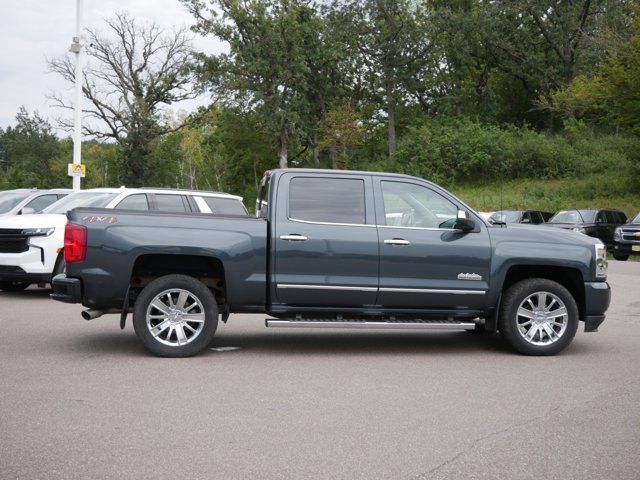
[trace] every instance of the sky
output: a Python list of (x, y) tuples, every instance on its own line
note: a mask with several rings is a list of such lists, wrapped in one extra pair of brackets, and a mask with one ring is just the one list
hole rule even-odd
[[(0, 0), (0, 129), (15, 124), (15, 117), (21, 105), (30, 112), (37, 111), (55, 126), (54, 118), (69, 114), (51, 106), (46, 94), (53, 91), (63, 94), (66, 98), (73, 99), (73, 86), (65, 83), (57, 75), (47, 72), (46, 58), (65, 56), (75, 34), (76, 0)], [(110, 17), (116, 12), (127, 12), (140, 21), (154, 22), (163, 27), (169, 28), (192, 25), (193, 18), (178, 0), (84, 0), (84, 26), (101, 30), (104, 18)], [(194, 35), (194, 49), (210, 53), (222, 51), (225, 47), (214, 39)], [(175, 109), (187, 111), (193, 110), (197, 105), (207, 103), (206, 97), (178, 104)], [(67, 132), (57, 130), (58, 136), (68, 136)]]

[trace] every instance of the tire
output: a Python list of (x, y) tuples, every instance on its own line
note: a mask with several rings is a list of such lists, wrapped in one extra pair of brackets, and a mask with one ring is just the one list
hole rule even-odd
[[(501, 334), (513, 349), (526, 355), (548, 356), (557, 354), (569, 345), (575, 336), (578, 327), (579, 313), (575, 300), (569, 291), (563, 286), (552, 280), (537, 278), (521, 280), (509, 288), (503, 295), (500, 311), (499, 328)], [(543, 303), (544, 307), (540, 308)]]
[(613, 254), (614, 259), (620, 261), (627, 261), (629, 257), (629, 255), (621, 255)]
[(145, 287), (136, 300), (133, 312), (133, 324), (135, 333), (149, 351), (160, 357), (186, 357), (195, 355), (208, 346), (217, 328), (218, 320), (218, 306), (213, 293), (201, 282), (195, 278), (183, 275), (167, 275), (154, 280)]
[(30, 283), (26, 282), (3, 281), (0, 281), (0, 290), (8, 292), (19, 292), (24, 290), (30, 286)]

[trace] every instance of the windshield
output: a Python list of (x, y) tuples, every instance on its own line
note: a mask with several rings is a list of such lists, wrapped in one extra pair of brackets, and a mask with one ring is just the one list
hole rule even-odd
[(22, 201), (31, 195), (31, 192), (27, 192), (15, 193), (5, 192), (0, 195), (0, 213), (6, 213), (10, 211), (17, 205)]
[(629, 222), (630, 223), (640, 223), (640, 213), (639, 213), (633, 218), (634, 219)]
[(494, 221), (508, 223), (515, 223), (519, 222), (520, 216), (520, 211), (498, 211), (490, 216), (490, 221)]
[(555, 214), (549, 221), (549, 223), (571, 223), (573, 224), (589, 222), (589, 217), (593, 217), (593, 215), (590, 215), (591, 211), (585, 210), (580, 211), (576, 210), (569, 210), (565, 211), (560, 211)]
[(42, 213), (49, 214), (65, 214), (66, 212), (75, 208), (83, 207), (88, 208), (104, 208), (111, 200), (117, 196), (117, 193), (97, 192), (79, 192), (70, 195), (54, 203), (42, 211)]

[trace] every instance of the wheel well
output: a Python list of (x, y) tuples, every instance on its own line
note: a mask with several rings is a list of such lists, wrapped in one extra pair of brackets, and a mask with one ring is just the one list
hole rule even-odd
[(171, 274), (179, 274), (191, 276), (201, 281), (213, 292), (219, 304), (226, 304), (226, 288), (224, 266), (219, 259), (205, 256), (185, 255), (151, 254), (138, 257), (134, 264), (130, 281), (131, 294), (130, 302), (134, 303), (139, 292), (148, 284), (157, 278)]
[(575, 300), (578, 307), (580, 319), (584, 319), (585, 309), (585, 301), (584, 282), (580, 270), (564, 267), (523, 265), (511, 267), (507, 273), (503, 286), (502, 291), (503, 292), (516, 283), (527, 278), (545, 278), (556, 282), (564, 286), (571, 294)]

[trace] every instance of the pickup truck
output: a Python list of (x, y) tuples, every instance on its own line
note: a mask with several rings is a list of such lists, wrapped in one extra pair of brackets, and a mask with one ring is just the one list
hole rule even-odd
[(569, 231), (526, 225), (488, 224), (461, 200), (431, 182), (404, 175), (333, 170), (281, 169), (265, 173), (256, 204), (256, 217), (77, 209), (69, 212), (65, 235), (66, 273), (53, 278), (53, 299), (86, 306), (83, 317), (90, 320), (106, 313), (120, 313), (121, 328), (131, 310), (136, 334), (147, 349), (158, 356), (179, 357), (194, 355), (210, 344), (220, 319), (226, 323), (230, 313), (267, 313), (266, 326), (290, 327), (404, 329), (450, 329), (498, 331), (517, 352), (530, 355), (556, 355), (571, 342), (582, 320), (586, 332), (598, 331), (610, 301), (605, 247), (596, 239)]

